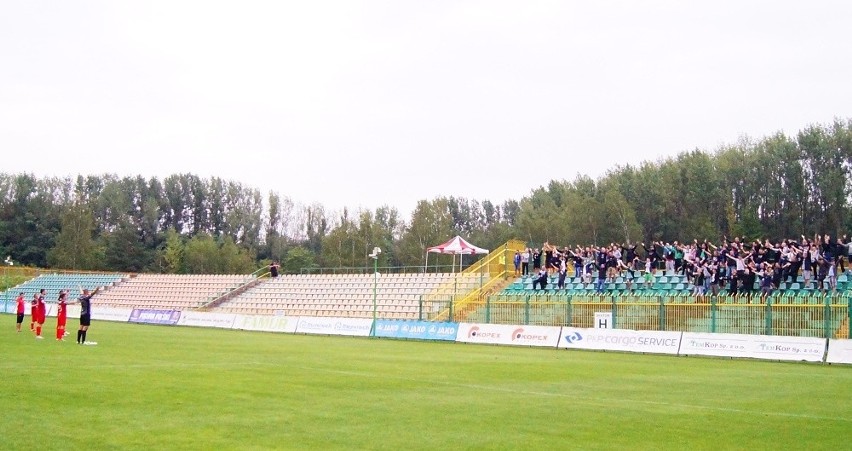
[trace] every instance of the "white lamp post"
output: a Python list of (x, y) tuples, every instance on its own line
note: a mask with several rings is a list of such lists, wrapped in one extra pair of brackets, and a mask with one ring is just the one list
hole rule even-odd
[(373, 324), (371, 328), (371, 336), (375, 336), (375, 332), (377, 316), (377, 280), (378, 276), (377, 265), (378, 257), (382, 250), (378, 247), (374, 247), (373, 252), (367, 256), (374, 260), (374, 272), (373, 301)]

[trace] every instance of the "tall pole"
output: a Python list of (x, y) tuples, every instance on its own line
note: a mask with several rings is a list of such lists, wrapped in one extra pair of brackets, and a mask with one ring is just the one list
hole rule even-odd
[(8, 265), (4, 265), (4, 281), (3, 304), (3, 308), (2, 312), (8, 312), (9, 285), (8, 270)]
[(10, 295), (9, 277), (8, 272), (9, 267), (14, 265), (13, 261), (12, 261), (10, 256), (7, 256), (4, 262), (4, 275), (3, 308), (2, 312), (8, 312), (8, 306)]
[(377, 313), (377, 297), (378, 261), (378, 257), (382, 250), (378, 247), (374, 247), (373, 252), (367, 256), (374, 260), (374, 269), (373, 274), (374, 278), (373, 291), (373, 318), (370, 336), (375, 336), (376, 329)]
[(374, 258), (374, 269), (373, 300), (373, 320), (372, 335), (375, 336), (375, 332), (377, 316), (377, 280), (378, 276), (377, 267), (377, 255)]

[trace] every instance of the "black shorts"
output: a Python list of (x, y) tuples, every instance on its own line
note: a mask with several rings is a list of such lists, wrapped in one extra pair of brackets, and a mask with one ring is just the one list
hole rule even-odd
[(89, 315), (81, 315), (80, 320), (80, 326), (89, 326), (91, 322), (91, 316)]
[(25, 315), (22, 313), (18, 314), (17, 315), (16, 321), (18, 325), (19, 324), (23, 323), (24, 317)]

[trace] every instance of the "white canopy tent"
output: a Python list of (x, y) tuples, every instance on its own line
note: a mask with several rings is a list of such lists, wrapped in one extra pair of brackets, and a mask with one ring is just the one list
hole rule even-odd
[(428, 269), (428, 257), (429, 253), (449, 254), (453, 256), (453, 272), (455, 272), (455, 256), (459, 255), (459, 268), (461, 271), (462, 263), (462, 255), (485, 254), (489, 253), (489, 250), (475, 246), (459, 236), (456, 236), (448, 241), (439, 245), (427, 248), (426, 261), (424, 271)]

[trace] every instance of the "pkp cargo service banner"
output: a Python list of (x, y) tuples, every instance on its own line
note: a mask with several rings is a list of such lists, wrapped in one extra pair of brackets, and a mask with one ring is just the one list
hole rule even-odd
[(381, 319), (376, 321), (375, 337), (410, 339), (434, 340), (455, 341), (459, 327), (458, 323), (437, 323), (422, 321), (382, 320)]
[(680, 355), (693, 355), (716, 356), (776, 360), (822, 362), (826, 347), (826, 340), (821, 338), (778, 336), (768, 336), (733, 334), (718, 334), (683, 332)]
[(458, 342), (526, 346), (549, 347), (556, 347), (560, 334), (560, 327), (550, 326), (525, 326), (460, 323), (456, 340)]
[(564, 349), (606, 350), (677, 355), (681, 342), (681, 332), (657, 331), (641, 331), (622, 329), (594, 329), (563, 327), (558, 347)]
[(829, 341), (826, 362), (831, 363), (839, 363), (852, 364), (852, 340), (844, 339), (830, 339)]
[(315, 317), (299, 317), (296, 329), (296, 333), (335, 335), (356, 336), (369, 336), (372, 326), (372, 319), (356, 318)]
[(154, 324), (167, 325), (176, 325), (181, 317), (181, 311), (171, 310), (149, 309), (133, 309), (127, 322), (136, 323)]

